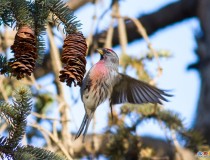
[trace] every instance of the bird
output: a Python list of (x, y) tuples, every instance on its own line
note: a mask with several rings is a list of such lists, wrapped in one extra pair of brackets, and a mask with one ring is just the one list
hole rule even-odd
[[(85, 114), (80, 127), (77, 133), (76, 132), (75, 140), (83, 133), (83, 142), (85, 141), (85, 137), (90, 123), (95, 111), (96, 111), (97, 107), (107, 99), (109, 98), (110, 106), (117, 104), (129, 103), (134, 104), (150, 103), (157, 104), (162, 104), (161, 100), (166, 102), (169, 101), (165, 98), (172, 96), (164, 90), (159, 89), (144, 82), (133, 78), (127, 75), (118, 72), (119, 63), (119, 59), (116, 53), (112, 49), (106, 48), (98, 49), (97, 48), (97, 52), (101, 55), (99, 60), (88, 72), (82, 82), (81, 89), (80, 87), (81, 98), (84, 105)], [(111, 110), (112, 113), (112, 107)]]

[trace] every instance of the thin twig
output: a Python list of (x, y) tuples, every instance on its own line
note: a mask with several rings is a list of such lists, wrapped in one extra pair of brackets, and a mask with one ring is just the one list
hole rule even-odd
[[(127, 36), (126, 28), (124, 20), (122, 16), (119, 16), (118, 19), (118, 24), (119, 38), (122, 51), (122, 54), (126, 54), (127, 46), (128, 43)], [(113, 7), (115, 11), (116, 14), (119, 15), (120, 15), (120, 11), (118, 2), (117, 1)]]
[[(67, 102), (65, 100), (64, 91), (64, 87), (59, 80), (59, 73), (62, 68), (62, 64), (61, 64), (59, 51), (56, 45), (53, 34), (52, 29), (48, 24), (47, 29), (47, 33), (49, 38), (51, 50), (51, 60), (53, 69), (55, 76), (55, 83), (57, 87), (59, 96), (61, 99), (60, 103), (61, 102)], [(63, 120), (69, 119), (69, 112), (70, 106), (68, 105), (60, 105), (63, 106), (60, 110), (62, 122), (62, 131), (61, 129), (62, 139), (63, 143), (66, 148), (72, 148), (71, 138), (71, 134), (68, 132), (70, 131), (69, 127), (70, 125), (68, 121), (63, 122), (65, 121)], [(73, 155), (73, 150), (69, 150), (71, 151), (71, 155)], [(64, 103), (66, 104), (68, 103)]]
[(158, 121), (160, 127), (163, 131), (167, 141), (170, 142), (170, 139), (168, 133), (167, 135), (168, 131), (167, 129), (163, 124), (163, 123), (159, 118)]
[(64, 122), (71, 121), (69, 120), (63, 120), (50, 117), (46, 116), (47, 115), (37, 113), (35, 112), (31, 112), (32, 115), (39, 118), (49, 120), (55, 121)]
[(6, 124), (8, 123), (3, 123), (1, 127), (0, 128), (0, 133), (4, 132), (6, 129), (8, 125)]
[(169, 157), (167, 156), (163, 157), (152, 157), (149, 159), (154, 160), (169, 160)]
[(33, 73), (30, 77), (30, 79), (32, 83), (38, 91), (39, 89), (40, 91), (41, 87), (37, 82), (34, 76), (34, 75)]
[(0, 91), (3, 97), (3, 98), (7, 103), (8, 101), (8, 97), (6, 93), (6, 89), (5, 91), (3, 83), (4, 77), (0, 76), (0, 85), (1, 83), (0, 87)]
[(144, 28), (142, 24), (138, 19), (134, 18), (127, 17), (127, 19), (129, 19), (133, 21), (137, 28), (139, 33), (140, 33), (146, 42), (148, 47), (148, 48), (154, 56), (157, 62), (158, 67), (157, 71), (157, 75), (156, 76), (150, 83), (150, 84), (154, 84), (157, 80), (162, 74), (163, 69), (162, 68), (160, 64), (158, 53), (156, 51), (153, 47), (151, 41), (150, 43), (149, 37), (147, 33), (145, 28)]
[(28, 124), (28, 126), (30, 126), (46, 133), (54, 142), (61, 150), (64, 154), (69, 160), (73, 160), (72, 157), (71, 157), (66, 149), (59, 139), (57, 138), (50, 132), (41, 126), (37, 124), (33, 123), (35, 124)]
[(27, 143), (27, 138), (25, 133), (22, 139), (22, 145), (26, 145), (25, 146), (29, 143)]
[(93, 16), (92, 17), (92, 21), (90, 29), (89, 35), (86, 39), (86, 42), (89, 49), (90, 44), (93, 42), (93, 34), (95, 27), (94, 27), (98, 18), (97, 13), (97, 7), (96, 3), (98, 2), (95, 2)]
[[(149, 37), (147, 33), (145, 28), (144, 28), (142, 24), (138, 19), (129, 17), (127, 16), (122, 16), (119, 14), (113, 14), (112, 16), (119, 19), (128, 19), (132, 21), (133, 21), (133, 22), (137, 28), (140, 35), (142, 35), (143, 39), (146, 41), (148, 48), (154, 56), (157, 62), (158, 68), (156, 77), (150, 82), (152, 84), (156, 82), (157, 80), (162, 74), (163, 69), (162, 68), (159, 61), (159, 57), (157, 52), (156, 51), (153, 47), (151, 41), (150, 43)], [(120, 34), (122, 34), (121, 31)], [(126, 30), (125, 31), (126, 33)]]
[(59, 80), (59, 73), (62, 68), (62, 65), (60, 60), (60, 56), (58, 48), (56, 46), (53, 34), (52, 35), (52, 31), (49, 25), (47, 27), (47, 34), (49, 38), (50, 43), (51, 55), (51, 59), (53, 71), (54, 71), (56, 84), (58, 85), (59, 91), (61, 93), (59, 93), (61, 97), (64, 97), (64, 89)]
[(52, 131), (54, 136), (57, 138), (58, 138), (57, 127), (57, 122), (55, 121), (53, 121), (53, 131)]
[(181, 146), (178, 141), (176, 136), (176, 132), (173, 130), (171, 130), (171, 137), (175, 147), (176, 151), (177, 152), (180, 159), (183, 160), (184, 160), (183, 156), (180, 150), (181, 150), (182, 147)]
[(106, 39), (104, 44), (104, 48), (112, 48), (112, 41), (113, 35), (114, 29), (113, 31), (114, 26), (113, 28), (114, 20), (113, 18), (112, 18), (109, 28), (107, 32), (107, 34)]
[[(90, 47), (90, 45), (95, 43), (93, 42), (95, 42), (93, 38), (94, 36), (94, 30), (98, 29), (97, 28), (97, 23), (96, 23), (98, 19), (97, 12), (97, 5), (96, 5), (98, 2), (98, 0), (96, 0), (94, 6), (93, 10), (92, 22), (90, 30), (89, 35), (86, 40), (86, 42), (89, 49)], [(94, 49), (93, 50), (94, 46), (90, 51), (90, 57), (91, 65), (95, 64), (94, 63), (93, 57)], [(86, 55), (88, 53), (87, 51)]]
[(50, 150), (52, 150), (53, 149), (51, 141), (48, 135), (44, 132), (40, 130), (39, 130), (42, 134), (45, 140), (46, 140), (46, 145), (47, 143), (46, 147)]

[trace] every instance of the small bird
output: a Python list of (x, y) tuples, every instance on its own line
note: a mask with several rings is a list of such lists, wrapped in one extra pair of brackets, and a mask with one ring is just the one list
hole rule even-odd
[[(83, 143), (87, 132), (90, 122), (93, 117), (95, 111), (100, 104), (109, 98), (110, 105), (126, 103), (139, 104), (145, 103), (162, 104), (160, 100), (167, 101), (166, 97), (172, 96), (168, 94), (163, 90), (158, 89), (144, 82), (135, 79), (127, 75), (119, 73), (118, 70), (119, 63), (119, 59), (116, 53), (112, 50), (107, 48), (97, 49), (97, 50), (101, 55), (100, 61), (95, 64), (89, 71), (83, 81), (80, 92), (81, 92), (81, 98), (84, 104), (85, 111), (85, 115), (83, 119), (82, 123), (76, 135), (75, 139), (77, 139), (83, 131)], [(112, 113), (112, 108), (111, 111)]]

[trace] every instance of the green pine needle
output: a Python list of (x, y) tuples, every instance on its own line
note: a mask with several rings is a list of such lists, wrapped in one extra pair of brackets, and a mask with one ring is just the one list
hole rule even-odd
[(67, 159), (54, 153), (43, 149), (31, 146), (26, 146), (24, 147), (19, 147), (15, 153), (14, 154), (14, 158), (16, 159), (27, 160), (31, 159), (29, 160), (63, 160)]
[(204, 138), (201, 133), (195, 130), (181, 130), (179, 133), (182, 139), (185, 140), (185, 147), (189, 148), (195, 152), (197, 152), (201, 146), (203, 146), (206, 142)]
[(26, 119), (29, 114), (31, 110), (31, 93), (29, 89), (25, 88), (21, 88), (14, 92), (13, 98), (14, 96), (13, 103), (14, 103), (13, 108), (16, 113), (19, 113), (17, 114), (16, 114), (14, 119), (13, 120), (13, 126), (10, 128), (9, 133), (8, 144), (15, 146), (17, 146), (20, 142), (22, 138), (25, 133), (26, 121)]
[(0, 74), (5, 74), (3, 75), (8, 76), (11, 71), (11, 69), (9, 65), (8, 66), (8, 62), (5, 56), (0, 55)]
[(58, 0), (49, 0), (48, 2), (48, 6), (53, 14), (53, 19), (55, 23), (58, 23), (58, 27), (60, 24), (64, 24), (64, 29), (67, 34), (69, 34), (74, 33), (78, 31), (78, 27), (79, 27), (82, 25), (78, 22), (80, 21), (76, 21), (76, 17), (74, 16), (72, 11), (67, 7), (65, 3), (62, 2), (64, 1)]
[(0, 102), (0, 116), (6, 120), (8, 122), (9, 126), (8, 133), (9, 131), (9, 136), (8, 138), (2, 137), (0, 139), (0, 154), (1, 158), (5, 156), (9, 159), (12, 157), (14, 151), (20, 143), (20, 142), (22, 138), (25, 133), (26, 121), (27, 116), (29, 115), (31, 108), (31, 94), (29, 89), (27, 88), (20, 88), (14, 92), (13, 105), (11, 105), (5, 102)]
[(0, 116), (6, 120), (8, 124), (13, 125), (13, 124), (15, 117), (18, 113), (13, 109), (12, 105), (9, 104), (5, 102), (0, 102)]
[(32, 28), (34, 27), (34, 25), (32, 15), (29, 9), (30, 3), (25, 0), (12, 0), (12, 9), (14, 16), (16, 20), (16, 27), (18, 27), (26, 25)]
[(127, 105), (123, 105), (121, 109), (121, 113), (126, 114), (131, 113), (129, 112), (134, 112), (138, 114), (139, 116), (139, 121), (137, 122), (141, 122), (144, 120), (151, 119), (155, 119), (155, 120), (163, 122), (166, 126), (167, 128), (172, 129), (178, 130), (183, 128), (183, 123), (181, 119), (179, 114), (173, 111), (162, 109), (162, 107), (158, 105), (150, 104), (135, 105), (129, 104), (125, 104)]
[(12, 13), (12, 4), (11, 0), (1, 0), (0, 3), (0, 25), (3, 24), (7, 25), (11, 27), (15, 20)]
[(35, 2), (31, 4), (31, 9), (34, 19), (35, 33), (37, 40), (37, 48), (39, 57), (37, 62), (42, 61), (44, 53), (45, 53), (45, 41), (43, 37), (45, 35), (47, 20), (49, 14), (49, 10), (46, 5), (43, 1), (38, 1), (36, 0)]
[(9, 137), (0, 137), (0, 158), (3, 159), (7, 158), (7, 159), (28, 160), (52, 160), (50, 159), (57, 160), (65, 160), (66, 158), (60, 156), (52, 152), (39, 148), (38, 148), (31, 146), (21, 146), (20, 142), (22, 138), (25, 133), (26, 121), (26, 119), (29, 114), (31, 110), (32, 105), (31, 102), (31, 93), (29, 89), (24, 87), (22, 87), (15, 91), (14, 90), (13, 99), (13, 105), (11, 105), (5, 102), (0, 102), (0, 116), (8, 121), (10, 127), (8, 131), (9, 133)]

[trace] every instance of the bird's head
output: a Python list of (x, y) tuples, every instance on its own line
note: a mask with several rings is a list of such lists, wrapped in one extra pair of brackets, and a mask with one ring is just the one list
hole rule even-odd
[(97, 49), (97, 52), (100, 53), (101, 57), (101, 60), (104, 60), (106, 62), (116, 64), (118, 65), (119, 63), (119, 59), (117, 55), (112, 49), (104, 48), (102, 49)]

